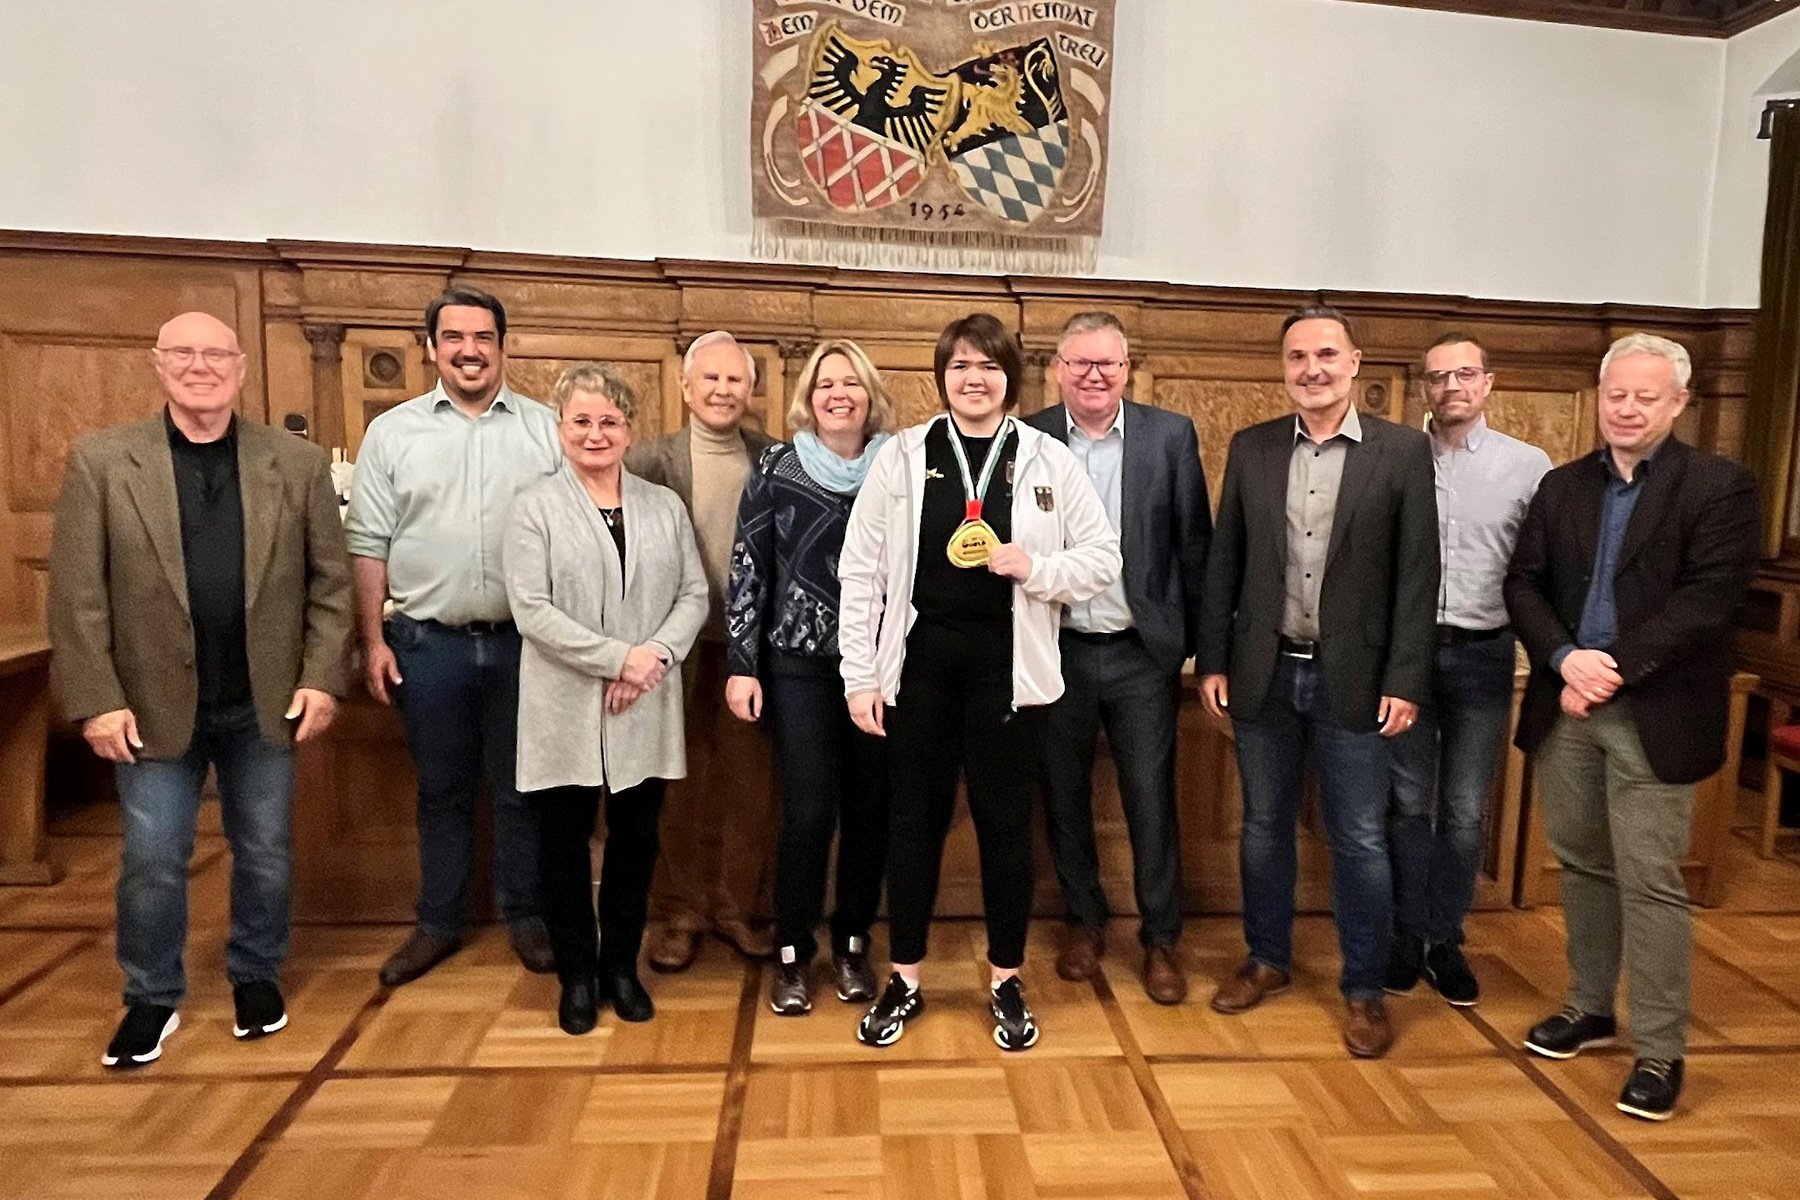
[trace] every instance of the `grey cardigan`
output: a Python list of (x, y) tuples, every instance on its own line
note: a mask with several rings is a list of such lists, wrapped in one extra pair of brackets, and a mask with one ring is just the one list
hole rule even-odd
[[(624, 790), (650, 778), (679, 779), (686, 775), (680, 664), (709, 615), (707, 586), (689, 515), (675, 492), (623, 471), (620, 485), (626, 533), (626, 560), (622, 569), (614, 542), (572, 467), (567, 465), (520, 495), (512, 509), (504, 548), (504, 572), (513, 616), (523, 637), (517, 751), (517, 787), (522, 791), (574, 785)], [(661, 682), (618, 717), (605, 712), (605, 686), (619, 674), (628, 650), (649, 641), (667, 650), (672, 666)]]

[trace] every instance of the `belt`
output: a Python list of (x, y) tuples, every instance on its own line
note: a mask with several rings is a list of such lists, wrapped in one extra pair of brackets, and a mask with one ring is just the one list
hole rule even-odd
[(1138, 638), (1138, 634), (1135, 628), (1109, 632), (1087, 632), (1064, 626), (1061, 631), (1062, 636), (1090, 645), (1106, 645)]
[(459, 625), (450, 625), (431, 618), (421, 622), (449, 632), (480, 636), (502, 635), (511, 633), (517, 628), (513, 620), (495, 621), (474, 621)]
[(1320, 643), (1316, 640), (1296, 640), (1283, 635), (1279, 637), (1278, 649), (1282, 655), (1304, 660), (1312, 660), (1317, 657)]
[(1437, 642), (1439, 646), (1455, 646), (1475, 642), (1483, 642), (1496, 639), (1509, 631), (1507, 626), (1485, 630), (1473, 630), (1440, 623), (1437, 627)]

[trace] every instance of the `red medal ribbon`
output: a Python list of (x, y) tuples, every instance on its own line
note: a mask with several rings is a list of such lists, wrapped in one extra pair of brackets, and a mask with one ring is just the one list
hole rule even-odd
[(965, 508), (965, 520), (969, 522), (980, 521), (984, 502), (980, 499), (971, 499), (966, 501)]

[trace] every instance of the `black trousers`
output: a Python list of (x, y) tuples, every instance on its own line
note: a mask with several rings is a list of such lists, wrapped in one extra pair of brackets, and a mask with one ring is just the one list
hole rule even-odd
[(590, 849), (600, 802), (600, 788), (575, 786), (554, 788), (528, 793), (541, 815), (541, 857), (547, 926), (560, 978), (566, 981), (593, 977), (602, 962), (615, 969), (634, 970), (647, 918), (648, 895), (659, 846), (658, 827), (666, 780), (650, 778), (633, 787), (606, 794), (606, 832), (598, 900), (598, 934), (596, 928)]
[(1103, 726), (1115, 761), (1122, 807), (1132, 848), (1135, 896), (1141, 920), (1139, 938), (1145, 946), (1173, 946), (1183, 926), (1176, 788), (1176, 752), (1180, 680), (1157, 666), (1134, 635), (1099, 645), (1065, 633), (1061, 641), (1065, 695), (1049, 708), (1043, 760), (1047, 835), (1069, 922), (1097, 926), (1109, 920), (1110, 909), (1100, 881), (1092, 807), (1092, 776), (1098, 733)]
[(834, 669), (830, 674), (802, 675), (771, 674), (766, 681), (766, 702), (781, 778), (781, 821), (775, 890), (779, 944), (794, 947), (797, 962), (808, 963), (818, 950), (814, 932), (823, 914), (827, 871), (833, 835), (839, 834), (834, 907), (831, 922), (834, 949), (841, 949), (851, 936), (866, 938), (879, 906), (888, 841), (889, 791), (884, 741), (858, 731), (849, 717), (840, 676)]
[[(910, 636), (897, 704), (886, 714), (892, 787), (888, 881), (891, 959), (900, 963), (919, 963), (926, 955), (928, 925), (935, 906), (944, 845), (954, 808), (957, 777), (963, 774), (978, 844), (990, 964), (1010, 970), (1022, 965), (1033, 891), (1031, 826), (1043, 709), (1012, 709), (1010, 629), (982, 639), (919, 623)], [(1005, 636), (1004, 655), (996, 655), (993, 636)]]

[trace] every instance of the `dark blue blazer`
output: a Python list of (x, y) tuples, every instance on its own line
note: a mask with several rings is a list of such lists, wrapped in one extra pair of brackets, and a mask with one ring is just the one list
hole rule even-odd
[[(1144, 647), (1159, 666), (1174, 674), (1197, 650), (1204, 571), (1212, 534), (1212, 519), (1195, 426), (1187, 416), (1125, 400), (1120, 536), (1127, 600)], [(1030, 425), (1066, 444), (1069, 417), (1060, 403), (1026, 418)]]

